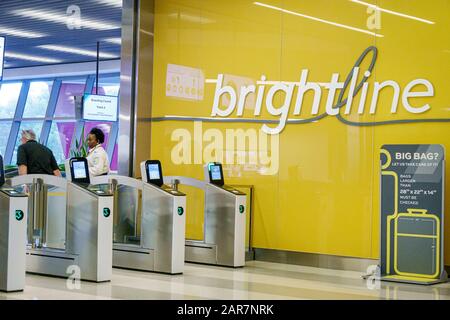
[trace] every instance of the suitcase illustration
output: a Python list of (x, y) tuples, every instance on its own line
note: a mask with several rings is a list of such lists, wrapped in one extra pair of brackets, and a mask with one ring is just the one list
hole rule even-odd
[(406, 213), (399, 213), (394, 219), (394, 269), (397, 274), (403, 276), (416, 277), (435, 278), (439, 277), (440, 269), (440, 223), (439, 219), (436, 215), (427, 213), (427, 209), (408, 209)]

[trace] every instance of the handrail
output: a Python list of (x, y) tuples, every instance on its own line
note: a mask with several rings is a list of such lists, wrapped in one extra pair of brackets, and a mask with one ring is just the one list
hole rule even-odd
[(185, 185), (191, 186), (204, 190), (206, 189), (207, 182), (193, 178), (181, 176), (165, 176), (163, 179), (166, 184), (171, 184), (170, 182), (174, 180), (178, 180), (180, 184)]
[(23, 175), (14, 177), (9, 180), (12, 187), (14, 187), (26, 184), (32, 184), (34, 180), (38, 179), (42, 180), (44, 184), (60, 188), (64, 190), (68, 189), (67, 188), (67, 180), (61, 177), (51, 175), (39, 174), (31, 174), (27, 175)]
[(143, 182), (140, 180), (126, 176), (114, 175), (106, 175), (104, 176), (98, 176), (91, 178), (91, 184), (96, 185), (103, 184), (107, 184), (112, 182), (112, 180), (116, 180), (118, 185), (122, 185), (127, 186), (141, 190), (143, 189)]

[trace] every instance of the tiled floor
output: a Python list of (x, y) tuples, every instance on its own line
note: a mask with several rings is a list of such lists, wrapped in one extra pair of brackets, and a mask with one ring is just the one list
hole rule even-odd
[(117, 269), (113, 269), (113, 277), (111, 282), (99, 284), (82, 281), (80, 289), (69, 289), (65, 279), (56, 278), (27, 274), (25, 291), (17, 293), (0, 293), (0, 299), (160, 299), (304, 299), (450, 299), (450, 283), (427, 286), (400, 284), (383, 282), (370, 287), (361, 277), (361, 273), (352, 271), (342, 271), (255, 261), (250, 261), (245, 268), (235, 269), (194, 264), (186, 264), (184, 275), (175, 276)]

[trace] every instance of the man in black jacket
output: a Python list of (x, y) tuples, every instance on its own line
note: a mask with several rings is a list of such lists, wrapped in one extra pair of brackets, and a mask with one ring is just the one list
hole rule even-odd
[(18, 149), (17, 156), (17, 162), (19, 173), (19, 175), (34, 174), (46, 174), (51, 175), (62, 176), (54, 156), (50, 149), (36, 141), (36, 136), (33, 130), (23, 130), (21, 133), (21, 144)]

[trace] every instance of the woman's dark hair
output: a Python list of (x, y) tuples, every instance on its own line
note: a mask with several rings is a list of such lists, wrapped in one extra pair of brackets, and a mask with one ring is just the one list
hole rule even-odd
[(92, 130), (91, 128), (90, 134), (96, 135), (95, 136), (96, 138), (100, 144), (104, 143), (105, 137), (103, 131), (98, 128), (93, 128)]

